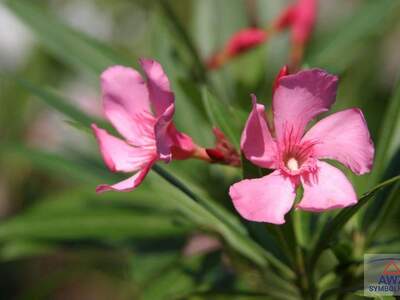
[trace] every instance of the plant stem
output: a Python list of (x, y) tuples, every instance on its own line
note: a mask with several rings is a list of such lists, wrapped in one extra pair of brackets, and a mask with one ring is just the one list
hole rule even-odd
[(174, 186), (176, 187), (190, 198), (196, 202), (201, 202), (198, 196), (195, 194), (187, 187), (180, 181), (169, 173), (164, 170), (164, 169), (157, 165), (153, 165), (152, 169), (159, 175)]

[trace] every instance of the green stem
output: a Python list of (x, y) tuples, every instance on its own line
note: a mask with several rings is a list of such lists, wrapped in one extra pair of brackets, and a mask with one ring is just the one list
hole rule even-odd
[(288, 225), (290, 226), (290, 236), (295, 242), (293, 248), (293, 252), (295, 263), (295, 268), (297, 276), (297, 283), (302, 294), (304, 299), (308, 299), (312, 300), (316, 299), (316, 294), (314, 280), (313, 276), (310, 275), (306, 268), (306, 261), (304, 255), (303, 249), (301, 247), (299, 242), (299, 238), (296, 234), (296, 230), (295, 225), (294, 218), (293, 214), (296, 212), (292, 212), (290, 215), (290, 220)]
[(292, 266), (296, 274), (295, 282), (304, 300), (305, 299), (315, 299), (315, 288), (313, 278), (308, 276), (306, 270), (305, 259), (296, 234), (295, 226), (295, 222), (293, 222), (293, 212), (287, 215), (285, 224), (279, 227), (272, 225), (266, 226), (272, 231), (274, 235), (277, 239), (282, 249), (286, 255), (289, 259)]
[(196, 202), (201, 202), (200, 198), (187, 187), (179, 180), (161, 167), (157, 165), (153, 165), (152, 170), (153, 170), (159, 175), (163, 178), (181, 191), (185, 194), (190, 198)]

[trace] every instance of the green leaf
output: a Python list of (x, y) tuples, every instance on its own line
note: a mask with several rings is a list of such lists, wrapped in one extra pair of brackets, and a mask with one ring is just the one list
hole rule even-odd
[(22, 214), (5, 222), (0, 223), (0, 241), (4, 242), (17, 239), (36, 240), (34, 239), (59, 240), (102, 239), (111, 240), (115, 240), (131, 238), (143, 239), (144, 238), (165, 238), (185, 234), (188, 228), (178, 224), (174, 224), (173, 220), (167, 216), (144, 215), (139, 213), (129, 212), (122, 210), (96, 211), (96, 208), (91, 210), (74, 214), (39, 216), (30, 215), (26, 216)]
[(389, 163), (392, 159), (397, 149), (400, 145), (400, 140), (397, 138), (399, 130), (397, 128), (399, 123), (400, 117), (400, 80), (399, 80), (391, 98), (384, 117), (383, 122), (380, 129), (378, 144), (376, 152), (374, 168), (373, 171), (371, 181), (373, 183), (377, 182), (383, 175), (384, 172), (387, 168)]
[(17, 16), (32, 30), (43, 45), (53, 54), (63, 61), (79, 69), (91, 72), (92, 75), (96, 76), (106, 68), (111, 65), (118, 64), (132, 64), (130, 60), (121, 57), (108, 47), (82, 33), (78, 32), (63, 24), (58, 19), (47, 12), (44, 8), (39, 5), (37, 1), (15, 0), (5, 0), (4, 2), (7, 6)]
[[(369, 180), (373, 185), (380, 180), (385, 179), (391, 176), (399, 173), (400, 150), (400, 141), (399, 137), (400, 129), (400, 81), (399, 79), (394, 90), (385, 113), (383, 121), (380, 128), (375, 160), (374, 164), (374, 168)], [(389, 195), (382, 193), (369, 205), (361, 216), (361, 227), (364, 232), (371, 232), (368, 236), (369, 242), (371, 242), (377, 231), (387, 217), (387, 215), (390, 211), (394, 201), (395, 195)]]
[(197, 202), (216, 216), (221, 220), (225, 222), (235, 230), (244, 234), (246, 232), (236, 216), (233, 215), (224, 208), (211, 199), (207, 192), (200, 187), (195, 183), (176, 171), (169, 169), (167, 170), (159, 165), (153, 166), (153, 170), (169, 182), (181, 190), (195, 201)]
[(75, 124), (83, 127), (90, 128), (91, 123), (104, 123), (103, 121), (90, 117), (70, 103), (73, 103), (64, 98), (53, 90), (49, 88), (41, 87), (27, 80), (22, 79), (18, 78), (13, 78), (10, 76), (17, 84), (45, 103), (49, 106), (68, 117), (75, 122)]
[(138, 189), (138, 193), (133, 193), (128, 198), (126, 194), (110, 193), (102, 195), (95, 195), (94, 186), (90, 190), (78, 188), (47, 197), (16, 216), (0, 223), (0, 242), (8, 243), (15, 241), (32, 241), (43, 240), (56, 242), (57, 241), (89, 239), (103, 240), (136, 239), (154, 239), (179, 236), (187, 233), (192, 227), (183, 222), (170, 203), (162, 204), (162, 195), (155, 193), (151, 194), (148, 186), (142, 186)]
[(348, 295), (361, 289), (362, 289), (364, 284), (363, 279), (353, 279), (353, 281), (351, 284), (351, 286), (347, 286), (331, 288), (327, 290), (322, 293), (319, 299), (323, 300), (328, 299), (332, 299), (332, 296), (336, 294), (339, 299), (342, 297), (346, 295)]
[(379, 242), (369, 247), (368, 250), (369, 253), (396, 253), (400, 247), (400, 242), (397, 235), (391, 239), (391, 240), (383, 242)]
[(368, 227), (369, 231), (368, 229), (366, 236), (367, 238), (365, 243), (367, 248), (374, 239), (376, 235), (383, 227), (388, 220), (390, 220), (390, 216), (397, 212), (396, 206), (399, 205), (400, 195), (400, 183), (396, 183), (384, 201), (383, 205), (378, 212), (375, 212), (375, 218)]
[(311, 271), (314, 268), (319, 257), (326, 248), (329, 247), (329, 243), (336, 237), (339, 232), (350, 219), (356, 213), (373, 197), (375, 196), (378, 191), (387, 186), (394, 183), (400, 179), (400, 175), (399, 175), (381, 183), (376, 186), (368, 192), (363, 195), (358, 201), (356, 205), (343, 209), (331, 220), (326, 223), (318, 237), (310, 255), (309, 263)]
[(57, 175), (62, 174), (79, 182), (91, 183), (93, 184), (101, 180), (105, 180), (105, 178), (116, 178), (108, 175), (111, 174), (98, 168), (90, 168), (71, 159), (56, 154), (41, 150), (30, 148), (22, 145), (14, 144), (2, 144), (0, 147), (0, 153), (5, 157), (14, 157), (16, 156), (22, 159), (26, 159), (36, 167), (41, 168), (47, 171), (50, 171)]
[(0, 258), (3, 262), (6, 261), (10, 261), (18, 259), (31, 257), (39, 255), (48, 254), (53, 252), (57, 248), (52, 245), (48, 243), (37, 242), (26, 240), (16, 240), (9, 242), (5, 243), (0, 249)]
[(202, 90), (202, 97), (203, 103), (208, 115), (210, 121), (212, 125), (217, 127), (222, 130), (222, 131), (234, 145), (236, 149), (240, 149), (239, 139), (240, 137), (240, 129), (235, 125), (239, 119), (235, 117), (232, 108), (225, 103), (221, 102), (208, 92), (208, 90), (204, 87)]

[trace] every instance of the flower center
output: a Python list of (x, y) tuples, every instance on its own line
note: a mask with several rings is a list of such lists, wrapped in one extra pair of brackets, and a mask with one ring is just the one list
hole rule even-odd
[(299, 164), (298, 160), (293, 157), (292, 157), (288, 159), (286, 163), (287, 168), (292, 171), (298, 171), (299, 169)]

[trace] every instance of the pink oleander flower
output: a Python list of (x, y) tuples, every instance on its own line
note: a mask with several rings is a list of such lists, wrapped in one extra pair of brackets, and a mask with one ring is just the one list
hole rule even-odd
[(101, 76), (101, 83), (104, 114), (124, 139), (117, 138), (93, 124), (92, 128), (98, 142), (104, 162), (111, 171), (118, 172), (135, 173), (131, 177), (118, 183), (111, 185), (104, 184), (97, 187), (96, 192), (102, 192), (110, 190), (125, 191), (131, 191), (141, 183), (154, 163), (160, 160), (168, 162), (172, 159), (185, 159), (193, 155), (197, 148), (190, 137), (176, 130), (172, 120), (175, 108), (174, 95), (171, 90), (169, 81), (160, 64), (153, 60), (141, 59), (140, 63), (147, 77), (147, 82), (143, 80), (142, 76), (134, 69), (122, 66), (113, 66), (104, 71)]
[(228, 41), (222, 51), (221, 51), (214, 55), (208, 60), (207, 65), (210, 69), (215, 69), (220, 67), (227, 61), (247, 51), (256, 47), (265, 42), (267, 38), (267, 34), (265, 30), (258, 28), (245, 28), (235, 33)]
[(285, 223), (284, 216), (293, 206), (296, 195), (296, 188), (301, 184), (304, 190), (303, 197), (296, 207), (303, 210), (317, 212), (354, 205), (358, 200), (352, 185), (341, 171), (321, 159), (332, 159), (338, 161), (359, 175), (369, 172), (373, 166), (374, 147), (362, 112), (356, 108), (340, 111), (322, 119), (307, 131), (306, 128), (310, 121), (318, 115), (329, 110), (336, 98), (338, 78), (319, 69), (312, 69), (281, 77), (273, 97), (274, 137), (269, 129), (263, 105), (257, 103), (253, 95), (253, 107), (246, 124), (241, 139), (241, 148), (246, 158), (256, 165), (264, 168), (275, 169), (269, 175), (256, 179), (247, 179), (232, 185), (229, 192), (236, 210), (247, 220), (280, 224)]

